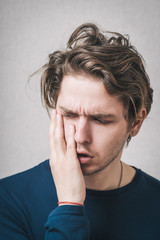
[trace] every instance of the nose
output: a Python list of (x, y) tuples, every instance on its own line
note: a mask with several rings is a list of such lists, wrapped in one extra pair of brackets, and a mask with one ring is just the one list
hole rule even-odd
[(86, 144), (91, 142), (91, 133), (88, 120), (85, 117), (81, 116), (76, 123), (76, 127), (75, 140), (77, 143), (78, 144)]

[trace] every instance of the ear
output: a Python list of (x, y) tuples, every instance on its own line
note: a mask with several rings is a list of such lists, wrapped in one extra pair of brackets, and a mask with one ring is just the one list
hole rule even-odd
[(139, 113), (136, 119), (133, 121), (132, 126), (129, 132), (130, 137), (133, 137), (137, 135), (141, 127), (144, 120), (147, 115), (146, 109), (144, 108), (142, 108)]

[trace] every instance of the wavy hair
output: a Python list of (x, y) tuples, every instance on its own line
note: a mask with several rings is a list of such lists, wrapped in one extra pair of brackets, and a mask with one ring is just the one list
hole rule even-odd
[[(60, 88), (64, 75), (75, 74), (84, 74), (93, 76), (102, 81), (106, 90), (109, 94), (118, 96), (122, 102), (127, 112), (127, 116), (128, 126), (130, 126), (133, 121), (138, 118), (138, 114), (142, 107), (146, 108), (147, 116), (150, 111), (153, 98), (153, 91), (150, 85), (150, 81), (144, 67), (144, 60), (135, 47), (130, 44), (129, 37), (121, 35), (120, 33), (112, 32), (102, 32), (95, 24), (87, 23), (80, 26), (74, 31), (69, 39), (66, 50), (56, 51), (49, 55), (49, 62), (42, 67), (43, 71), (41, 79), (41, 93), (42, 101), (49, 113), (49, 108), (55, 108)], [(130, 142), (131, 137), (129, 137), (127, 142)]]

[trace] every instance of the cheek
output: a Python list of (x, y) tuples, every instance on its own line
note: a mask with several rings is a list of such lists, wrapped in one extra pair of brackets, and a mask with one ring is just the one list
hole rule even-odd
[(95, 147), (100, 149), (103, 150), (107, 148), (109, 148), (113, 146), (113, 145), (117, 145), (118, 143), (126, 138), (126, 130), (123, 126), (113, 125), (109, 125), (101, 128), (98, 127), (94, 129), (93, 140)]
[(105, 149), (108, 144), (110, 138), (111, 141), (111, 137), (109, 132), (104, 126), (104, 128), (96, 126), (97, 127), (91, 128), (93, 129), (92, 134), (92, 140), (93, 148), (94, 146), (95, 150), (100, 151), (104, 150), (104, 147)]

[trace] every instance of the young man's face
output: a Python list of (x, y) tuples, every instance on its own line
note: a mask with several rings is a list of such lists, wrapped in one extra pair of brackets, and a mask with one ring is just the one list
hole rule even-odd
[(84, 175), (90, 175), (101, 171), (107, 167), (113, 160), (118, 160), (120, 159), (123, 148), (128, 136), (127, 127), (127, 122), (124, 117), (125, 111), (123, 106), (116, 96), (112, 96), (107, 93), (102, 82), (92, 77), (81, 75), (70, 75), (64, 77), (62, 83), (60, 92), (58, 97), (56, 109), (63, 114), (64, 120), (65, 139), (67, 139), (70, 124), (74, 124), (76, 131), (75, 136), (75, 140), (77, 144), (77, 152), (81, 165), (82, 171)]

